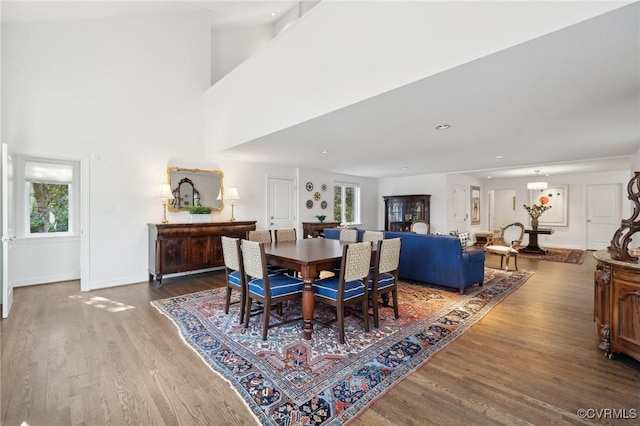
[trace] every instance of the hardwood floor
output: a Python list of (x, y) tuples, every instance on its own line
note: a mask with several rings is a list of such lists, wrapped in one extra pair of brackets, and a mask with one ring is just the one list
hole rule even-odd
[[(206, 367), (199, 357), (181, 340), (173, 324), (154, 309), (148, 301), (224, 285), (224, 276), (221, 272), (166, 279), (166, 287), (157, 290), (145, 283), (83, 293), (75, 281), (15, 289), (15, 302), (9, 319), (1, 321), (1, 424), (9, 426), (25, 421), (30, 425), (252, 425), (256, 421), (229, 385)], [(610, 361), (599, 351), (593, 316), (593, 274), (595, 262), (590, 252), (583, 266), (519, 259), (519, 268), (536, 271), (532, 278), (476, 324), (417, 371), (398, 384), (355, 421), (354, 425), (563, 424), (637, 424), (640, 408), (640, 363), (625, 356)], [(628, 419), (599, 418), (583, 419), (576, 414), (581, 408), (596, 416), (596, 410), (611, 409)], [(487, 266), (497, 267), (500, 259), (488, 255)]]

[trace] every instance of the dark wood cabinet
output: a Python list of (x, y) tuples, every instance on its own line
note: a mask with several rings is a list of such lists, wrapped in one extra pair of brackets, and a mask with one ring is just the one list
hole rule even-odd
[(222, 222), (183, 224), (148, 224), (149, 236), (149, 281), (155, 280), (156, 287), (162, 286), (162, 277), (167, 274), (178, 273), (224, 266), (224, 261), (221, 243), (221, 236), (226, 236), (240, 238), (246, 238), (247, 231), (256, 229), (255, 220), (246, 222)]
[(303, 238), (314, 238), (318, 237), (322, 235), (322, 230), (326, 228), (335, 228), (340, 226), (340, 222), (302, 222)]
[(431, 195), (424, 194), (422, 195), (409, 195), (383, 196), (385, 207), (385, 231), (409, 231), (412, 223), (416, 221), (423, 221), (430, 225), (430, 199)]
[(601, 339), (600, 348), (609, 357), (615, 353), (625, 353), (640, 362), (640, 265), (635, 263), (612, 260), (608, 251), (597, 251), (594, 255), (598, 261), (595, 272), (594, 287), (594, 320), (596, 324), (596, 330)]

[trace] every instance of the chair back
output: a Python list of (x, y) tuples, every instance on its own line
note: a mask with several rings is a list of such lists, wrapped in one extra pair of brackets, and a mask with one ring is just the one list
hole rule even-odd
[(249, 241), (260, 242), (270, 244), (272, 241), (271, 231), (269, 230), (255, 230), (251, 231), (247, 231), (247, 238)]
[(264, 243), (245, 240), (243, 240), (241, 245), (242, 251), (242, 256), (245, 273), (250, 277), (264, 280), (268, 275), (266, 271), (266, 258), (264, 248)]
[(396, 271), (399, 267), (401, 243), (401, 238), (386, 239), (378, 242), (377, 254), (378, 266), (378, 273), (386, 273)]
[(275, 232), (275, 241), (277, 242), (292, 241), (296, 241), (297, 239), (296, 232), (295, 228), (287, 228), (283, 229), (276, 229)]
[(371, 231), (365, 230), (363, 234), (363, 242), (366, 241), (376, 242), (384, 239), (384, 232), (382, 231)]
[(416, 221), (411, 224), (410, 231), (414, 232), (418, 234), (430, 234), (430, 227), (426, 222), (422, 221)]
[(339, 240), (343, 242), (350, 243), (356, 243), (358, 239), (358, 236), (357, 229), (341, 229), (340, 232)]
[(369, 273), (371, 263), (372, 243), (370, 242), (363, 242), (359, 243), (353, 243), (346, 245), (343, 251), (343, 255), (341, 272), (343, 275), (344, 282), (346, 282), (366, 278)]
[(506, 245), (511, 247), (517, 250), (519, 248), (523, 238), (525, 229), (523, 224), (519, 222), (515, 222), (506, 226), (502, 231), (502, 239)]
[(230, 270), (237, 271), (241, 271), (241, 259), (242, 257), (240, 247), (240, 240), (237, 238), (233, 238), (222, 236), (221, 238), (223, 253), (224, 263), (226, 268)]

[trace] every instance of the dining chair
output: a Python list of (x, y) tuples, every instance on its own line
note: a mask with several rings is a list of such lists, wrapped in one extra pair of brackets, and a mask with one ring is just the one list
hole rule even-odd
[(272, 235), (270, 230), (252, 230), (247, 232), (247, 240), (251, 241), (267, 243), (271, 243), (272, 241)]
[(363, 234), (363, 241), (371, 241), (372, 243), (376, 243), (381, 240), (383, 240), (385, 236), (384, 231), (373, 231), (365, 230)]
[(361, 303), (365, 331), (369, 332), (368, 311), (368, 287), (367, 282), (369, 274), (372, 248), (372, 242), (367, 242), (344, 244), (340, 272), (335, 276), (314, 281), (313, 286), (315, 300), (336, 308), (336, 318), (339, 330), (339, 342), (344, 345), (345, 341), (344, 323), (345, 306)]
[(221, 238), (224, 262), (227, 281), (226, 289), (225, 310), (225, 314), (229, 314), (229, 309), (231, 302), (232, 291), (237, 289), (240, 293), (240, 301), (235, 303), (240, 303), (240, 308), (239, 323), (242, 324), (244, 320), (245, 307), (246, 301), (246, 283), (242, 256), (240, 239), (223, 236)]
[(281, 229), (276, 229), (275, 232), (275, 242), (293, 241), (297, 241), (297, 237), (295, 228), (285, 228)]
[(500, 231), (498, 235), (489, 236), (484, 247), (485, 252), (495, 254), (500, 256), (500, 268), (503, 269), (503, 262), (505, 265), (505, 270), (509, 270), (509, 262), (510, 258), (514, 258), (515, 270), (518, 270), (517, 263), (518, 253), (524, 234), (525, 229), (523, 224), (519, 222), (516, 222), (503, 227)]
[(383, 306), (388, 306), (389, 294), (390, 292), (393, 300), (394, 318), (399, 319), (398, 300), (398, 275), (401, 244), (401, 238), (386, 239), (378, 241), (375, 257), (373, 272), (369, 281), (369, 294), (373, 311), (374, 327), (379, 329), (378, 296), (382, 296), (383, 302)]
[[(268, 272), (264, 247), (264, 243), (244, 240), (241, 245), (244, 268), (247, 278), (246, 306), (245, 312), (251, 312), (252, 301), (255, 300), (263, 304), (263, 330), (262, 339), (267, 341), (268, 329), (301, 319), (301, 317), (290, 319), (281, 318), (281, 322), (270, 324), (272, 306), (287, 300), (301, 299), (305, 281), (288, 275)], [(245, 315), (245, 328), (248, 328), (251, 315)]]
[(339, 240), (343, 242), (349, 243), (353, 243), (357, 242), (358, 238), (358, 234), (357, 229), (351, 228), (345, 228), (340, 230)]
[[(272, 243), (272, 235), (271, 230), (253, 230), (247, 232), (247, 240), (257, 242), (261, 242), (267, 244)], [(267, 265), (268, 272), (282, 273), (286, 273), (291, 272), (286, 268), (274, 265)]]
[(430, 234), (430, 225), (423, 221), (415, 221), (411, 224), (410, 229), (410, 231), (419, 234)]

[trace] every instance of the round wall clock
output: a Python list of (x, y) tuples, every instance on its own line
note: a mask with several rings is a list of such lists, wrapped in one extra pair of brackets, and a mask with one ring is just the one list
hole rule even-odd
[(327, 207), (327, 201), (322, 201), (321, 203), (321, 207), (322, 209), (326, 209)]
[(307, 182), (306, 185), (306, 190), (308, 191), (312, 191), (314, 186), (313, 185), (311, 182)]
[(314, 194), (314, 198), (317, 202), (318, 201), (321, 199), (321, 195), (320, 192), (315, 192)]
[(307, 200), (306, 202), (306, 206), (309, 210), (310, 209), (313, 207), (313, 201), (311, 200)]

